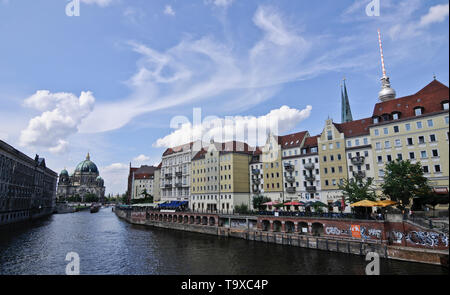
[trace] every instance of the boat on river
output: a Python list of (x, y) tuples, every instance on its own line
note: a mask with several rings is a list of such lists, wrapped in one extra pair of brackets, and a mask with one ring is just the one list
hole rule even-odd
[(97, 204), (92, 204), (90, 208), (90, 212), (92, 213), (96, 213), (99, 212), (99, 211), (101, 207), (101, 205)]

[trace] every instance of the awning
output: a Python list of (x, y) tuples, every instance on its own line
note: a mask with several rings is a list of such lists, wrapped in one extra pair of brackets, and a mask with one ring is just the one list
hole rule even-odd
[(363, 200), (358, 202), (357, 202), (350, 205), (352, 207), (376, 207), (378, 206), (377, 202), (372, 201), (368, 200)]
[(447, 194), (449, 193), (448, 188), (433, 188), (433, 192), (435, 192), (437, 194)]

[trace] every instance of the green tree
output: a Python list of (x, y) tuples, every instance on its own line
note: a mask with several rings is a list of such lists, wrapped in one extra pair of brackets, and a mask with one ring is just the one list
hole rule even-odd
[(261, 211), (265, 209), (265, 205), (263, 205), (263, 204), (271, 201), (271, 199), (267, 197), (260, 195), (256, 196), (255, 196), (252, 201), (253, 208), (254, 208)]
[(89, 194), (84, 195), (84, 201), (88, 203), (94, 203), (99, 201), (99, 197), (97, 195), (89, 193)]
[(245, 204), (241, 204), (243, 205), (236, 205), (234, 209), (235, 214), (236, 213), (243, 214), (248, 214), (249, 212), (248, 206)]
[(410, 204), (413, 198), (417, 198), (421, 199), (430, 197), (431, 192), (431, 188), (428, 184), (428, 179), (423, 176), (423, 169), (420, 162), (413, 164), (408, 160), (397, 160), (387, 164), (385, 171), (384, 182), (381, 186), (384, 194), (394, 201), (399, 202), (398, 207), (403, 210)]
[(343, 184), (339, 184), (339, 189), (342, 190), (343, 194), (345, 198), (350, 204), (358, 202), (364, 200), (368, 200), (375, 201), (376, 197), (373, 185), (373, 178), (369, 178), (365, 179), (357, 175), (354, 179), (344, 179)]

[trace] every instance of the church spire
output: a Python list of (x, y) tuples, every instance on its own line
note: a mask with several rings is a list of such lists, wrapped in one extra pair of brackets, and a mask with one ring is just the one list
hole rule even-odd
[(347, 90), (345, 81), (345, 77), (343, 81), (343, 87), (341, 83), (341, 123), (349, 122), (353, 121), (350, 105)]

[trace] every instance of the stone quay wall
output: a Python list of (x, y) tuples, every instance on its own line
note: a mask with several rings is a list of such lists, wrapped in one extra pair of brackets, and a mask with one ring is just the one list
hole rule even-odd
[[(209, 214), (204, 213), (144, 211), (121, 210), (116, 207), (115, 212), (117, 216), (133, 224), (161, 228), (186, 231), (224, 237), (239, 238), (253, 241), (285, 245), (358, 255), (365, 255), (369, 252), (376, 252), (383, 258), (448, 266), (448, 237), (444, 234), (430, 230), (405, 222), (378, 221), (320, 218), (275, 217), (271, 216), (244, 216)], [(359, 231), (360, 238), (353, 238), (355, 228)]]

